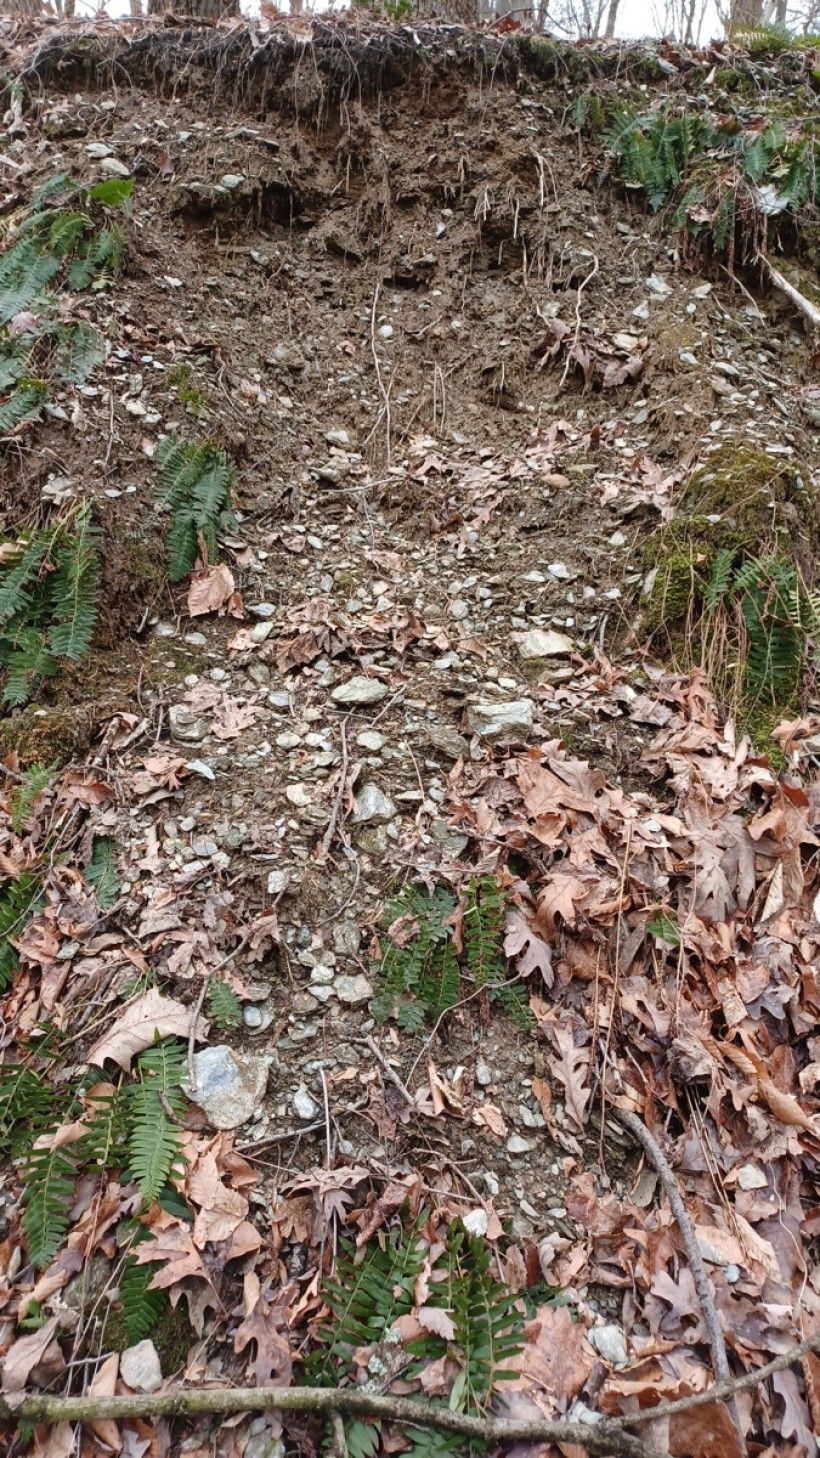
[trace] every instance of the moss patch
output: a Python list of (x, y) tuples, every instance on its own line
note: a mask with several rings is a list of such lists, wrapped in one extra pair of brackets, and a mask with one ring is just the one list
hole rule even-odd
[(72, 759), (84, 758), (92, 741), (95, 717), (93, 710), (82, 706), (57, 707), (45, 709), (30, 705), (22, 712), (0, 721), (0, 755), (15, 751), (23, 768), (35, 763), (62, 765)]

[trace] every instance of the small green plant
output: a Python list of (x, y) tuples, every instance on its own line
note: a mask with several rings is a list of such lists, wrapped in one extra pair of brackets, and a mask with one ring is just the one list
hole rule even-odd
[(52, 784), (54, 777), (54, 768), (36, 762), (27, 769), (21, 781), (12, 794), (11, 805), (11, 827), (15, 835), (21, 836), (27, 827), (39, 800)]
[(193, 568), (199, 555), (206, 564), (216, 562), (218, 552), (217, 541), (219, 532), (230, 529), (233, 522), (231, 494), (235, 471), (224, 452), (211, 442), (183, 442), (170, 437), (161, 444), (158, 454), (160, 472), (158, 488), (160, 502), (169, 510), (171, 519), (167, 542), (168, 575), (172, 582), (180, 582)]
[(11, 939), (20, 936), (30, 921), (41, 912), (44, 903), (43, 888), (40, 880), (33, 872), (22, 872), (16, 880), (6, 880), (0, 884), (0, 991), (4, 991), (10, 986), (13, 976), (19, 965), (19, 959)]
[(116, 866), (116, 842), (111, 836), (97, 835), (93, 840), (90, 860), (84, 871), (86, 880), (93, 886), (98, 904), (104, 911), (114, 905), (119, 894), (120, 881)]
[(2, 703), (15, 708), (28, 702), (39, 680), (56, 675), (61, 660), (78, 663), (87, 655), (97, 619), (100, 575), (99, 536), (92, 519), (90, 503), (78, 503), (47, 526), (0, 545), (0, 671), (3, 675)]
[(226, 1030), (236, 1027), (241, 1023), (242, 1019), (241, 1003), (235, 992), (222, 980), (217, 978), (211, 980), (208, 990), (208, 1004), (210, 1016), (218, 1028)]
[[(181, 1123), (186, 1101), (180, 1086), (186, 1069), (186, 1048), (180, 1040), (160, 1039), (138, 1056), (132, 1076), (113, 1085), (98, 1084), (96, 1071), (68, 1091), (50, 1083), (46, 1076), (25, 1066), (0, 1065), (0, 1150), (24, 1160), (23, 1227), (30, 1259), (38, 1269), (47, 1266), (59, 1250), (66, 1233), (77, 1180), (82, 1173), (94, 1175), (117, 1172), (135, 1183), (145, 1205), (165, 1197), (170, 1182), (182, 1169)], [(130, 1274), (133, 1327), (137, 1326), (136, 1308), (152, 1307), (152, 1293), (139, 1294), (144, 1266)], [(62, 1145), (54, 1136), (59, 1127), (78, 1121), (82, 1124), (80, 1136)]]
[[(516, 1375), (505, 1366), (524, 1348), (523, 1317), (517, 1308), (517, 1298), (490, 1274), (490, 1254), (481, 1241), (467, 1235), (459, 1223), (452, 1224), (430, 1268), (430, 1250), (420, 1233), (426, 1218), (423, 1211), (409, 1231), (394, 1227), (385, 1238), (356, 1253), (351, 1245), (343, 1245), (335, 1276), (327, 1280), (321, 1293), (333, 1316), (318, 1332), (318, 1346), (305, 1362), (308, 1378), (320, 1385), (338, 1385), (351, 1366), (356, 1349), (400, 1340), (391, 1330), (394, 1321), (414, 1309), (416, 1283), (424, 1267), (428, 1267), (428, 1291), (424, 1306), (441, 1311), (453, 1335), (447, 1339), (433, 1333), (406, 1344), (405, 1379), (412, 1381), (427, 1363), (449, 1355), (459, 1369), (447, 1402), (451, 1410), (481, 1414), (488, 1410), (496, 1386)], [(414, 1454), (465, 1455), (481, 1450), (459, 1438), (409, 1429)], [(352, 1458), (370, 1458), (378, 1449), (380, 1426), (360, 1419), (346, 1422), (347, 1447)]]
[[(499, 1004), (525, 1029), (532, 1023), (523, 987), (507, 978), (503, 944), (505, 909), (503, 893), (492, 875), (471, 879), (460, 904), (448, 890), (439, 886), (431, 894), (412, 884), (386, 906), (381, 922), (387, 934), (380, 970), (380, 991), (370, 1004), (372, 1015), (381, 1023), (393, 1017), (407, 1032), (418, 1033), (425, 1025), (434, 1026), (460, 1001), (462, 978), (466, 975), (475, 991), (481, 993), (487, 1004)], [(457, 951), (456, 934), (459, 921), (462, 927), (461, 948)]]

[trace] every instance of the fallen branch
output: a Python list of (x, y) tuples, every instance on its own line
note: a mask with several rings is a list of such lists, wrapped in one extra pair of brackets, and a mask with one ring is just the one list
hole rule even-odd
[(711, 1348), (714, 1371), (719, 1384), (727, 1385), (727, 1405), (739, 1437), (741, 1451), (745, 1453), (745, 1440), (733, 1391), (733, 1381), (729, 1367), (727, 1350), (715, 1303), (711, 1285), (693, 1226), (684, 1205), (677, 1179), (657, 1141), (640, 1118), (631, 1111), (616, 1106), (611, 1112), (613, 1116), (629, 1130), (643, 1147), (659, 1177), (679, 1228), (694, 1282)]
[(351, 1413), (459, 1434), (492, 1445), (525, 1442), (576, 1444), (591, 1455), (613, 1455), (617, 1458), (668, 1458), (667, 1454), (649, 1446), (606, 1419), (594, 1424), (580, 1422), (486, 1418), (459, 1413), (426, 1401), (366, 1393), (360, 1388), (254, 1387), (229, 1389), (178, 1388), (156, 1393), (105, 1397), (61, 1397), (45, 1395), (26, 1397), (21, 1401), (0, 1399), (0, 1418), (14, 1418), (32, 1423), (119, 1421), (131, 1418), (174, 1417), (245, 1412), (304, 1411), (319, 1413)]
[(772, 286), (786, 297), (801, 314), (805, 317), (815, 330), (820, 330), (820, 309), (804, 295), (763, 255), (758, 255), (758, 261)]

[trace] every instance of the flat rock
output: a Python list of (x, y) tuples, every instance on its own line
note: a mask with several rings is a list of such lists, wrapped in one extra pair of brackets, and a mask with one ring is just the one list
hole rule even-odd
[(240, 1126), (257, 1113), (259, 1104), (265, 1093), (269, 1071), (274, 1060), (270, 1055), (248, 1055), (237, 1052), (226, 1045), (215, 1045), (204, 1049), (194, 1055), (193, 1066), (196, 1092), (182, 1085), (188, 1096), (201, 1107), (214, 1127), (220, 1129), (232, 1129)]
[(496, 739), (503, 737), (529, 737), (533, 730), (534, 705), (531, 700), (523, 699), (515, 701), (481, 702), (469, 706), (467, 712), (469, 725), (472, 731), (481, 738)]
[(360, 824), (371, 823), (375, 824), (384, 823), (392, 819), (397, 814), (397, 808), (393, 800), (372, 782), (364, 785), (356, 798), (355, 811), (352, 818), (353, 823)]
[(377, 679), (366, 677), (362, 675), (355, 675), (344, 683), (338, 685), (332, 692), (331, 696), (333, 701), (338, 704), (365, 705), (378, 703), (386, 697), (389, 691), (387, 686)]
[(301, 1120), (308, 1122), (316, 1118), (319, 1111), (319, 1107), (304, 1085), (300, 1086), (294, 1094), (292, 1100), (293, 1107), (296, 1114)]
[(145, 1339), (124, 1350), (121, 1355), (119, 1373), (121, 1378), (134, 1392), (152, 1393), (160, 1389), (163, 1379), (159, 1355), (151, 1339)]
[(535, 628), (526, 632), (514, 634), (513, 638), (517, 645), (520, 657), (526, 661), (552, 657), (569, 656), (574, 650), (573, 640), (567, 635), (558, 631)]
[(333, 985), (340, 1002), (348, 1006), (354, 1007), (366, 1004), (373, 996), (373, 987), (368, 978), (363, 974), (347, 975), (343, 974), (336, 977)]
[(169, 721), (171, 737), (174, 741), (195, 743), (199, 742), (206, 736), (207, 728), (205, 720), (183, 704), (171, 705), (169, 712)]

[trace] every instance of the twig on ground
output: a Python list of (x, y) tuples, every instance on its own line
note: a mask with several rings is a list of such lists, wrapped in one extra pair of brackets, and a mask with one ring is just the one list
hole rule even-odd
[(371, 348), (379, 392), (382, 398), (385, 421), (386, 467), (390, 468), (392, 447), (391, 442), (391, 428), (392, 430), (390, 399), (390, 387), (386, 388), (383, 381), (376, 342), (376, 324), (378, 303), (381, 285), (377, 283), (374, 293), (371, 316)]
[(761, 266), (769, 281), (776, 290), (782, 293), (807, 320), (815, 330), (820, 330), (820, 308), (806, 297), (763, 255), (759, 255), (757, 261)]
[[(711, 1285), (693, 1226), (685, 1207), (677, 1179), (657, 1141), (639, 1116), (631, 1111), (616, 1106), (609, 1114), (623, 1124), (643, 1147), (659, 1177), (679, 1228), (690, 1267), (711, 1349), (714, 1371), (719, 1384), (732, 1384), (725, 1341), (715, 1303)], [(744, 1436), (734, 1396), (730, 1394), (727, 1404), (739, 1438), (741, 1451), (745, 1452)]]
[(196, 1030), (199, 1019), (212, 978), (239, 955), (249, 940), (251, 932), (248, 928), (243, 934), (236, 946), (206, 973), (196, 1002), (193, 1009), (188, 1034), (187, 1064), (189, 1095), (194, 1098), (196, 1091), (196, 1081), (193, 1064)]
[(726, 1382), (718, 1383), (701, 1392), (634, 1413), (608, 1419), (615, 1424), (629, 1427), (668, 1417), (727, 1398), (733, 1399), (737, 1393), (754, 1389), (771, 1376), (790, 1367), (810, 1353), (820, 1353), (820, 1332), (783, 1353), (764, 1366)]
[(580, 283), (577, 290), (575, 308), (575, 329), (572, 343), (567, 351), (565, 365), (559, 385), (559, 390), (563, 389), (569, 374), (570, 369), (579, 340), (581, 328), (581, 296), (584, 289), (598, 273), (599, 267), (599, 260), (595, 254), (592, 268), (589, 273)]
[(0, 1418), (55, 1424), (62, 1422), (120, 1421), (136, 1417), (166, 1417), (247, 1412), (280, 1412), (351, 1413), (464, 1435), (492, 1446), (530, 1441), (577, 1445), (590, 1454), (619, 1458), (669, 1458), (660, 1450), (652, 1448), (606, 1419), (594, 1425), (582, 1422), (491, 1418), (458, 1413), (428, 1401), (367, 1393), (360, 1388), (270, 1387), (238, 1388), (178, 1388), (150, 1394), (104, 1397), (58, 1397), (47, 1395), (0, 1399)]
[(384, 1056), (371, 1036), (365, 1035), (360, 1041), (366, 1045), (378, 1062), (390, 1080), (402, 1095), (410, 1107), (415, 1108), (416, 1106), (413, 1096)]
[(349, 718), (349, 714), (341, 721), (341, 746), (342, 754), (338, 785), (329, 821), (321, 841), (319, 857), (322, 861), (326, 858), (335, 835), (347, 783), (347, 774), (349, 762), (349, 756), (346, 731)]
[(334, 1411), (330, 1415), (329, 1421), (330, 1433), (329, 1453), (331, 1458), (348, 1458), (348, 1451), (343, 1418), (339, 1412)]

